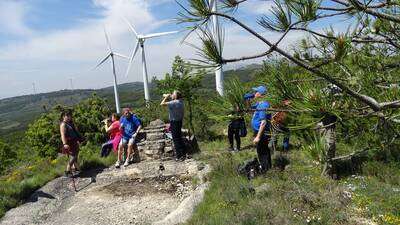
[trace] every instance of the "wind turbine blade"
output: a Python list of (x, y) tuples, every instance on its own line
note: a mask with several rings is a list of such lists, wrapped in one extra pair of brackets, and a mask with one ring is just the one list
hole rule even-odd
[(103, 27), (104, 32), (107, 44), (107, 45), (109, 49), (111, 53), (112, 51), (112, 50), (109, 38), (107, 33), (105, 27)]
[(128, 74), (130, 70), (133, 60), (139, 48), (139, 41), (138, 41), (133, 52), (132, 52), (131, 56), (129, 60), (128, 67), (126, 72), (125, 77), (128, 77)]
[(130, 29), (138, 39), (139, 37), (139, 35), (136, 31), (133, 26), (128, 20), (127, 18), (123, 17), (122, 17), (129, 27)]
[(97, 68), (103, 64), (111, 55), (112, 54), (108, 54), (104, 59), (100, 61), (100, 63), (95, 66), (92, 70), (96, 69)]
[(173, 31), (169, 32), (166, 32), (156, 33), (145, 35), (142, 37), (146, 39), (148, 38), (152, 38), (161, 36), (165, 36), (166, 35), (178, 33), (180, 31)]
[(126, 56), (118, 53), (113, 52), (115, 53), (112, 53), (116, 56), (117, 56), (121, 58), (128, 59), (129, 61), (129, 57)]

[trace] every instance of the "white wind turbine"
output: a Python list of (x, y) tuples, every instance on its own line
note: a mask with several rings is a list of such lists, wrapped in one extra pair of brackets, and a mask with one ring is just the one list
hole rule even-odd
[(117, 56), (125, 59), (129, 59), (128, 57), (118, 53), (114, 52), (112, 49), (109, 38), (105, 29), (104, 27), (104, 32), (108, 49), (109, 51), (104, 59), (100, 61), (100, 62), (94, 69), (98, 68), (100, 66), (106, 61), (110, 58), (111, 58), (111, 65), (113, 74), (114, 82), (114, 91), (116, 108), (116, 112), (119, 113), (120, 113), (120, 104), (119, 99), (116, 73), (115, 66), (115, 61), (114, 56)]
[(180, 31), (176, 31), (157, 33), (149, 34), (145, 35), (139, 34), (136, 31), (126, 18), (123, 18), (128, 25), (130, 29), (133, 33), (135, 35), (137, 42), (136, 41), (135, 47), (130, 57), (128, 67), (126, 74), (127, 77), (132, 64), (132, 62), (138, 50), (139, 46), (141, 47), (142, 58), (143, 76), (144, 89), (145, 97), (146, 102), (150, 101), (150, 94), (148, 86), (148, 78), (146, 60), (145, 56), (144, 43), (146, 39), (148, 39), (167, 35), (177, 33)]
[[(224, 83), (223, 66), (221, 65), (218, 69), (217, 67), (215, 71), (216, 85), (216, 89), (218, 93), (222, 96), (223, 96), (224, 92)], [(220, 35), (221, 35), (220, 31), (220, 27), (219, 23), (218, 16), (214, 15), (210, 18), (212, 19), (213, 27), (213, 31), (214, 37), (217, 42), (217, 46), (220, 46), (221, 43), (219, 43), (220, 39)], [(213, 13), (214, 12), (218, 12), (217, 4), (217, 0), (209, 0), (209, 4), (211, 5)]]

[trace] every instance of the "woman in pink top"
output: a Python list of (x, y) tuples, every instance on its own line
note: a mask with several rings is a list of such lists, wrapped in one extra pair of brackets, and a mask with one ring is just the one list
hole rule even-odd
[(117, 152), (119, 143), (121, 139), (122, 135), (122, 132), (120, 128), (120, 123), (119, 121), (120, 117), (119, 115), (114, 113), (113, 115), (112, 113), (111, 123), (106, 123), (105, 127), (106, 131), (110, 136), (110, 140), (102, 145), (102, 147), (101, 156), (104, 157), (108, 156), (108, 155), (113, 148), (114, 152)]

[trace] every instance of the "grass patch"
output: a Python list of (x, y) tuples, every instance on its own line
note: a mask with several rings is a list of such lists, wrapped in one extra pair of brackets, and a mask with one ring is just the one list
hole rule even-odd
[[(15, 169), (6, 176), (0, 177), (0, 218), (3, 217), (7, 210), (18, 206), (24, 203), (29, 196), (35, 191), (57, 177), (61, 176), (66, 168), (68, 158), (64, 156), (53, 160), (49, 159), (42, 159), (28, 165), (24, 165), (17, 169)], [(93, 145), (89, 145), (81, 148), (80, 160), (81, 170), (87, 170), (99, 167), (105, 167), (111, 165), (115, 162), (116, 158), (112, 153), (106, 158), (100, 158), (99, 153), (99, 147)]]
[[(206, 192), (203, 202), (197, 207), (193, 216), (187, 224), (321, 224), (361, 224), (360, 218), (376, 222), (380, 224), (399, 224), (400, 202), (399, 187), (400, 177), (400, 167), (389, 164), (379, 163), (371, 163), (364, 166), (365, 170), (362, 175), (350, 177), (339, 181), (320, 176), (320, 165), (316, 165), (304, 151), (294, 150), (288, 155), (291, 163), (285, 171), (281, 172), (276, 168), (264, 175), (250, 181), (243, 177), (238, 175), (236, 171), (238, 165), (245, 160), (250, 159), (256, 156), (255, 149), (232, 154), (226, 151), (226, 141), (217, 141), (208, 143), (201, 143), (202, 153), (197, 157), (212, 165), (213, 171), (208, 175), (211, 182), (210, 188)], [(366, 206), (368, 210), (358, 210)]]

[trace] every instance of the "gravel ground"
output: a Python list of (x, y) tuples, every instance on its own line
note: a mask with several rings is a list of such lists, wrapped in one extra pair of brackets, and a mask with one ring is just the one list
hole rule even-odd
[(69, 224), (73, 225), (80, 224), (152, 224), (172, 215), (179, 217), (178, 209), (182, 202), (191, 198), (200, 191), (202, 182), (193, 186), (192, 177), (197, 176), (202, 178), (207, 169), (202, 165), (192, 159), (183, 162), (167, 161), (161, 162), (166, 170), (160, 171), (160, 161), (144, 161), (122, 169), (108, 168), (103, 170), (91, 171), (81, 176), (75, 180), (76, 192), (74, 190), (72, 179), (60, 177), (50, 182), (34, 193), (26, 203), (7, 212), (0, 222), (1, 225), (34, 224)]

